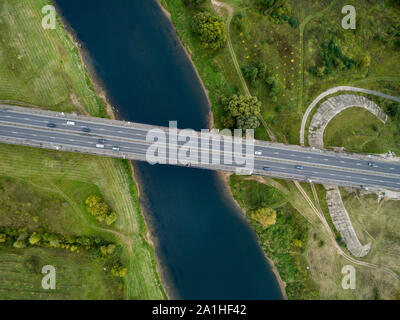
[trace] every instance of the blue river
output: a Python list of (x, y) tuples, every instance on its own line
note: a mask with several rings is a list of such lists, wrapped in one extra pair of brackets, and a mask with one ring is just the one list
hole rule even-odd
[[(255, 234), (239, 209), (229, 195), (223, 182), (215, 172), (190, 168), (158, 165), (152, 166), (143, 162), (135, 162), (134, 166), (141, 192), (141, 204), (144, 209), (145, 220), (154, 239), (157, 258), (161, 267), (161, 275), (169, 297), (179, 299), (282, 299), (282, 294), (276, 278), (259, 245)], [(112, 105), (116, 107), (119, 118), (131, 121), (166, 126), (170, 120), (177, 120), (179, 128), (192, 128), (198, 130), (206, 127), (209, 108), (207, 99), (193, 67), (179, 41), (172, 25), (155, 0), (57, 0), (56, 3), (65, 20), (88, 51), (88, 63), (98, 75)]]

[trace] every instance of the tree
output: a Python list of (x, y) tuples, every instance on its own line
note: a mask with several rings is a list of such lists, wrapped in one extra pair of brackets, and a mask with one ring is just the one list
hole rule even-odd
[(18, 240), (14, 242), (13, 247), (18, 248), (25, 248), (26, 246), (26, 244), (24, 240)]
[(105, 222), (108, 225), (110, 225), (116, 221), (117, 217), (116, 213), (111, 211), (111, 209), (103, 199), (96, 195), (87, 198), (85, 202), (88, 206), (88, 210), (96, 219), (97, 220), (101, 222)]
[(288, 19), (288, 21), (289, 25), (293, 28), (296, 28), (298, 25), (298, 21), (294, 18), (292, 17)]
[(125, 277), (127, 270), (127, 268), (122, 266), (123, 265), (114, 265), (111, 270), (112, 275), (113, 275), (117, 277), (121, 277), (121, 278)]
[(368, 68), (370, 65), (371, 60), (369, 55), (364, 55), (360, 58), (359, 62), (359, 66), (363, 68)]
[(228, 115), (226, 116), (222, 116), (220, 121), (223, 127), (226, 128), (230, 129), (234, 127), (235, 125), (235, 120), (232, 116)]
[(261, 224), (265, 230), (268, 226), (273, 225), (276, 223), (276, 212), (273, 208), (261, 208), (256, 210), (252, 212), (251, 217), (254, 220)]
[(258, 78), (262, 80), (264, 80), (266, 77), (267, 69), (267, 65), (265, 63), (261, 62), (262, 63), (259, 63), (257, 68), (258, 70)]
[(31, 245), (35, 245), (35, 244), (39, 243), (42, 238), (43, 237), (39, 234), (35, 232), (33, 232), (33, 233), (29, 238), (29, 242)]
[(105, 221), (107, 225), (110, 225), (114, 223), (117, 219), (117, 214), (114, 212), (112, 212), (112, 213), (106, 216)]
[(245, 96), (241, 95), (239, 96), (235, 94), (225, 101), (224, 102), (225, 106), (225, 110), (229, 115), (235, 119), (236, 124), (236, 128), (242, 128), (243, 130), (250, 129), (255, 129), (259, 126), (259, 122), (257, 117), (260, 113), (261, 104), (256, 97), (252, 96)]
[(114, 244), (110, 244), (107, 246), (101, 246), (100, 249), (102, 256), (104, 256), (111, 255), (114, 251), (116, 246)]
[(248, 66), (250, 67), (244, 66), (246, 67), (242, 67), (242, 71), (245, 78), (249, 80), (253, 83), (256, 81), (258, 73), (258, 69), (256, 67)]
[(259, 121), (256, 116), (244, 117), (241, 116), (237, 118), (236, 123), (237, 128), (239, 128), (243, 130), (251, 129), (255, 129), (259, 127), (260, 124)]
[(242, 116), (247, 117), (260, 114), (260, 110), (261, 104), (258, 100), (257, 97), (245, 95), (239, 95), (234, 94), (226, 101), (225, 110), (233, 117), (237, 117)]
[(396, 103), (391, 103), (388, 107), (387, 111), (389, 115), (393, 118), (397, 118), (400, 114), (400, 104)]
[(269, 95), (272, 97), (274, 97), (278, 95), (282, 92), (283, 87), (281, 82), (277, 79), (275, 77), (271, 76), (266, 79), (266, 82), (270, 89), (270, 91)]
[(5, 242), (7, 238), (6, 234), (2, 233), (0, 233), (0, 243), (4, 243)]
[(224, 44), (226, 40), (225, 25), (223, 21), (218, 17), (208, 12), (200, 12), (193, 17), (192, 24), (192, 29), (194, 33), (198, 36), (201, 43), (205, 48), (216, 49), (220, 47)]

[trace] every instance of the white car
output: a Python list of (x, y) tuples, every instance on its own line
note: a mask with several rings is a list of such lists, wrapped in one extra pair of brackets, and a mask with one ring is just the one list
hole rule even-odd
[(102, 144), (96, 144), (96, 148), (104, 148), (104, 145)]
[(112, 149), (114, 151), (120, 151), (120, 147), (118, 146), (113, 146)]
[(262, 152), (260, 151), (255, 151), (255, 155), (262, 155)]
[(75, 124), (75, 122), (73, 121), (67, 121), (66, 124), (69, 125), (70, 125), (74, 126)]

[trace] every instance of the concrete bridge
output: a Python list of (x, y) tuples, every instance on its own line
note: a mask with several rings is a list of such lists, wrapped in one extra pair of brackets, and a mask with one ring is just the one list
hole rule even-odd
[[(247, 174), (251, 174), (293, 180), (304, 181), (339, 186), (344, 186), (376, 190), (388, 190), (400, 191), (400, 164), (384, 160), (377, 156), (343, 153), (255, 140), (253, 145), (241, 145), (221, 134), (211, 134), (205, 142), (196, 132), (176, 130), (178, 139), (170, 132), (169, 128), (115, 120), (91, 117), (0, 104), (0, 142), (4, 143), (37, 147), (62, 151), (83, 153), (142, 161), (148, 161), (149, 148), (155, 148), (154, 132), (163, 133), (170, 148), (165, 150), (161, 148), (156, 154), (162, 163)], [(199, 152), (187, 155), (188, 147), (197, 147)], [(249, 162), (231, 161), (236, 157), (240, 159), (247, 159)], [(209, 152), (207, 157), (202, 156), (205, 151)], [(248, 165), (250, 161), (253, 165), (250, 171)], [(186, 139), (179, 138), (186, 135)]]

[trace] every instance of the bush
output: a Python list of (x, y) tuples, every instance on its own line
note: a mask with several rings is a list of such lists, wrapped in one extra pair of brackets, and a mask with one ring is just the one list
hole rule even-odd
[(96, 195), (95, 195), (88, 197), (85, 202), (88, 208), (88, 210), (96, 219), (97, 220), (101, 222), (105, 222), (108, 225), (110, 225), (116, 221), (117, 217), (116, 213), (111, 211), (111, 209), (105, 202), (102, 198)]
[(295, 18), (291, 17), (292, 18), (289, 18), (288, 22), (291, 27), (293, 28), (297, 28), (298, 24), (298, 22)]

